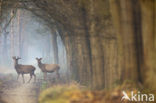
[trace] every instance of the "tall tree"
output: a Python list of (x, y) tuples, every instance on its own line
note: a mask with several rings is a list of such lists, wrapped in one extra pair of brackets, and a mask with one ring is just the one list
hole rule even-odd
[[(11, 38), (10, 42), (11, 48), (11, 52), (10, 52), (12, 57), (13, 56), (15, 55), (14, 50), (14, 23), (12, 19), (10, 26), (10, 40)], [(13, 10), (10, 12), (10, 16), (12, 17), (14, 15)]]
[(54, 55), (54, 61), (57, 65), (59, 60), (58, 54), (58, 50), (57, 37), (57, 30), (55, 29), (53, 29), (52, 34), (52, 48)]

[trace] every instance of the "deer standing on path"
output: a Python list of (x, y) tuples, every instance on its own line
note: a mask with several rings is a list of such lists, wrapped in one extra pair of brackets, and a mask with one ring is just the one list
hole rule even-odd
[(13, 56), (12, 59), (13, 57), (14, 63), (14, 67), (18, 75), (17, 77), (17, 81), (21, 73), (23, 79), (23, 83), (25, 83), (24, 76), (24, 74), (30, 74), (30, 78), (28, 82), (28, 84), (31, 80), (33, 75), (34, 77), (34, 81), (36, 81), (36, 76), (34, 72), (36, 68), (34, 66), (30, 65), (26, 65), (18, 64), (18, 60), (21, 59), (21, 58)]
[(60, 78), (59, 72), (60, 66), (57, 64), (44, 64), (41, 62), (42, 58), (36, 58), (36, 59), (38, 63), (38, 65), (41, 70), (44, 74), (44, 78), (46, 81), (47, 77), (47, 73), (51, 73), (56, 72), (57, 78)]

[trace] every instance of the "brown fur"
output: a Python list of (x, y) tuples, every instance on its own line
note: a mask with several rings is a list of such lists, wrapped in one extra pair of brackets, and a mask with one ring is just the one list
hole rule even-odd
[(56, 72), (58, 79), (60, 77), (59, 72), (60, 66), (57, 64), (44, 64), (41, 62), (42, 58), (38, 59), (40, 58), (36, 58), (36, 59), (38, 63), (38, 65), (42, 72), (43, 72), (45, 77), (43, 78), (46, 79), (47, 73), (51, 73)]
[(34, 66), (30, 65), (26, 65), (18, 64), (18, 60), (22, 58), (14, 57), (12, 57), (14, 61), (14, 66), (18, 75), (17, 79), (17, 81), (20, 75), (21, 74), (23, 78), (23, 84), (25, 82), (24, 78), (24, 74), (30, 74), (30, 78), (28, 82), (30, 82), (32, 78), (33, 75), (36, 82), (36, 75), (34, 74), (35, 68)]

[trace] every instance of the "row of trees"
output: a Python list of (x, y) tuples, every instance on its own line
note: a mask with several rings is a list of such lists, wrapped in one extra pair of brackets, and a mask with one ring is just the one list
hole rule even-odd
[(65, 45), (67, 53), (68, 64), (71, 70), (74, 79), (84, 84), (88, 84), (92, 87), (98, 89), (112, 87), (116, 82), (121, 83), (126, 80), (130, 80), (137, 83), (139, 82), (146, 85), (151, 86), (155, 89), (156, 85), (151, 81), (155, 80), (155, 73), (156, 66), (153, 64), (156, 60), (156, 54), (155, 56), (156, 49), (155, 22), (156, 0), (118, 0), (120, 1), (112, 0), (76, 0), (64, 1), (60, 0), (56, 1), (45, 0), (43, 1), (35, 1), (34, 4), (45, 12), (45, 15), (49, 16), (59, 23), (61, 25), (57, 25), (58, 28)]
[[(21, 41), (22, 37), (21, 31), (22, 32), (20, 28), (22, 26), (21, 24), (20, 15), (20, 11), (16, 11), (18, 12), (15, 14), (13, 14), (13, 11), (8, 11), (4, 16), (3, 14), (3, 18), (7, 18), (1, 23), (1, 29), (0, 42), (1, 40), (0, 46), (1, 44), (0, 49), (0, 54), (2, 58), (0, 60), (2, 64), (9, 64), (7, 63), (10, 59), (10, 57), (14, 55), (21, 56), (21, 49), (22, 45)], [(18, 16), (15, 18), (13, 17)], [(7, 15), (9, 16), (6, 16)]]
[(153, 80), (155, 80), (156, 76), (155, 77), (156, 71), (155, 73), (156, 65), (155, 67), (156, 55), (155, 56), (156, 49), (155, 22), (156, 0), (118, 0), (120, 1), (112, 0), (67, 0), (41, 0), (43, 1), (35, 0), (31, 0), (27, 2), (23, 2), (25, 8), (31, 11), (47, 22), (47, 26), (51, 27), (55, 24), (66, 48), (68, 65), (72, 74), (72, 78), (82, 83), (90, 86), (97, 89), (106, 88), (110, 87), (116, 83), (124, 82), (126, 80), (130, 80), (134, 82), (139, 82), (146, 85), (151, 86), (155, 89), (156, 84), (153, 84)]
[[(59, 63), (64, 70), (62, 71), (66, 71), (66, 54), (65, 49), (60, 38), (56, 28), (55, 28), (51, 30), (44, 24), (45, 22), (33, 14), (31, 12), (24, 9), (11, 8), (11, 9), (6, 10), (5, 14), (3, 11), (2, 19), (3, 18), (4, 18), (1, 24), (2, 31), (0, 35), (0, 61), (1, 66), (8, 66), (10, 67), (13, 62), (11, 57), (14, 56), (18, 56), (22, 58), (22, 63), (30, 63), (30, 61), (34, 63), (32, 60), (35, 60), (36, 57), (41, 57), (43, 58), (43, 62), (50, 63)], [(60, 60), (58, 59), (61, 58)]]

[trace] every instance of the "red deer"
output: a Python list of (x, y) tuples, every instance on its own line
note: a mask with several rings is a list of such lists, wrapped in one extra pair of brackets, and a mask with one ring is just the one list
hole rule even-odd
[(57, 77), (58, 79), (60, 77), (59, 72), (60, 66), (57, 64), (44, 64), (41, 62), (42, 58), (36, 58), (36, 59), (38, 63), (38, 65), (41, 70), (44, 74), (44, 78), (46, 81), (47, 75), (47, 73), (51, 73), (56, 72)]
[(36, 68), (34, 66), (30, 65), (26, 65), (18, 64), (18, 60), (21, 59), (21, 58), (13, 56), (12, 59), (13, 57), (14, 63), (14, 67), (18, 75), (17, 77), (17, 81), (21, 73), (23, 79), (23, 83), (25, 83), (24, 76), (24, 74), (30, 74), (30, 78), (28, 82), (28, 84), (31, 80), (33, 75), (34, 77), (34, 81), (36, 81), (36, 74), (35, 76), (34, 72)]

